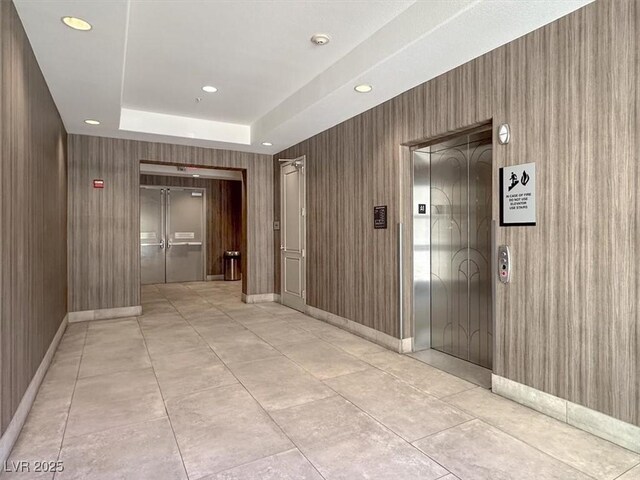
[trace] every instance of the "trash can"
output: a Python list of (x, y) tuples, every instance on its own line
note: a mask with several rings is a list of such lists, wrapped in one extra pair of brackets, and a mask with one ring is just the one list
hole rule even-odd
[(224, 281), (236, 281), (241, 279), (240, 262), (240, 251), (224, 251)]

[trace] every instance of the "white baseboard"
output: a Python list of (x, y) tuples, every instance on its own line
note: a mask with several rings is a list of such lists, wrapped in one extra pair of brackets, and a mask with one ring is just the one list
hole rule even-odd
[(206, 277), (206, 281), (213, 281), (222, 280), (224, 279), (224, 275), (222, 274), (218, 274), (216, 275), (207, 275)]
[(640, 427), (622, 421), (600, 412), (588, 408), (503, 377), (492, 374), (492, 388), (493, 392), (578, 428), (640, 454)]
[(19, 436), (37, 394), (39, 387), (47, 372), (59, 343), (66, 329), (68, 322), (68, 313), (63, 319), (47, 351), (24, 394), (17, 409), (4, 433), (0, 438), (0, 464), (4, 465), (11, 452), (12, 449)]
[(123, 307), (104, 309), (69, 312), (68, 317), (69, 323), (88, 321), (112, 319), (138, 316), (142, 315), (142, 306), (131, 306), (129, 307)]
[(351, 320), (325, 311), (311, 306), (306, 306), (306, 313), (315, 318), (326, 322), (360, 336), (368, 340), (394, 351), (401, 353), (407, 353), (412, 351), (412, 338), (399, 339)]
[(279, 295), (274, 293), (245, 295), (247, 294), (242, 293), (242, 301), (248, 304), (259, 303), (271, 302), (275, 302), (279, 301)]

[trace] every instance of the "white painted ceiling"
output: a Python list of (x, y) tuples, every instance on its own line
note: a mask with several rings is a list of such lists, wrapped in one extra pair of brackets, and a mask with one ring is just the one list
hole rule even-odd
[[(586, 5), (593, 0), (143, 0), (14, 0), (19, 14), (68, 132), (205, 146), (263, 153), (276, 153), (434, 77)], [(59, 20), (66, 14), (87, 19), (94, 28), (88, 32), (72, 31)], [(308, 40), (314, 33), (325, 33), (331, 36), (331, 43), (319, 48)], [(370, 94), (357, 94), (352, 88), (359, 83), (371, 83), (374, 89)], [(219, 91), (205, 94), (200, 87), (213, 84)], [(101, 120), (100, 126), (85, 125), (84, 120), (89, 118)], [(273, 147), (261, 146), (262, 141), (273, 142)]]

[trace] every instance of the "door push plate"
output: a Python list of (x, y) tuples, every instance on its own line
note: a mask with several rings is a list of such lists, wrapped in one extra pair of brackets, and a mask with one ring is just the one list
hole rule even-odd
[(509, 247), (505, 245), (498, 246), (498, 275), (501, 283), (506, 284), (510, 282), (511, 272), (511, 263), (510, 252)]

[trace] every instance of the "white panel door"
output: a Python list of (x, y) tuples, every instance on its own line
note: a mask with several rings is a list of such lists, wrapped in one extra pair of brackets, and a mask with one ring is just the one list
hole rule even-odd
[(305, 277), (306, 273), (305, 262), (305, 196), (304, 157), (295, 160), (283, 162), (281, 168), (281, 302), (285, 305), (301, 311), (305, 310)]

